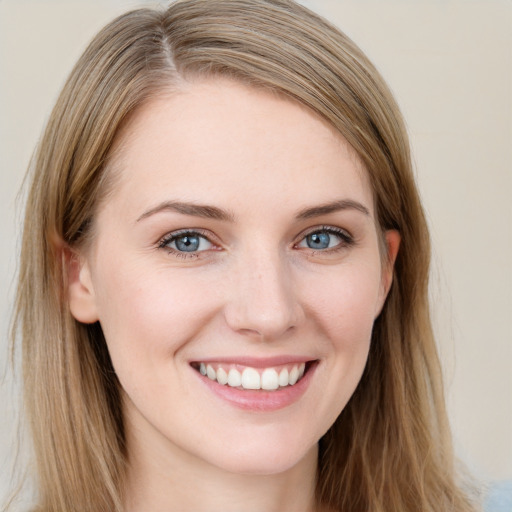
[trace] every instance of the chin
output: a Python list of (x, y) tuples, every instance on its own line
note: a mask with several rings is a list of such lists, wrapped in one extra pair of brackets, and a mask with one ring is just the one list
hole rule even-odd
[(264, 447), (261, 443), (251, 443), (232, 445), (223, 452), (223, 456), (220, 461), (218, 457), (214, 457), (209, 461), (218, 468), (228, 472), (236, 474), (255, 475), (275, 475), (287, 472), (303, 463), (311, 463), (316, 464), (318, 449), (318, 442), (306, 447), (298, 443), (290, 443), (288, 439), (280, 442), (266, 442)]

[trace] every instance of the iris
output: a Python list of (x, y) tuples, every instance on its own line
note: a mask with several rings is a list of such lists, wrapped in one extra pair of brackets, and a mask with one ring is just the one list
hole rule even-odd
[(177, 250), (185, 252), (193, 252), (198, 250), (200, 243), (200, 236), (196, 235), (183, 235), (175, 239), (175, 243)]
[(307, 246), (312, 249), (325, 249), (329, 247), (330, 241), (330, 234), (323, 232), (316, 232), (318, 233), (313, 233), (307, 236), (306, 239)]

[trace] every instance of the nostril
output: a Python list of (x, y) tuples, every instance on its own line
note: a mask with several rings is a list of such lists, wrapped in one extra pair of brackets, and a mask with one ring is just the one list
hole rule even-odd
[(230, 329), (244, 336), (250, 337), (264, 341), (270, 341), (287, 336), (296, 330), (298, 323), (294, 315), (289, 314), (289, 311), (280, 311), (275, 310), (269, 314), (268, 312), (254, 310), (250, 313), (238, 312), (231, 310), (227, 310), (225, 314), (226, 322)]

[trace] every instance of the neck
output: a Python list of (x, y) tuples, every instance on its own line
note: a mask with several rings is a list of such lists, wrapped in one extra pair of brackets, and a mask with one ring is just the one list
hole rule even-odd
[(315, 506), (315, 486), (317, 463), (317, 446), (309, 451), (304, 458), (291, 468), (278, 474), (263, 475), (231, 473), (182, 451), (173, 445), (163, 450), (161, 445), (146, 443), (142, 446), (136, 437), (127, 432), (127, 444), (129, 457), (125, 491), (126, 512), (143, 512), (148, 510), (162, 512), (171, 512), (189, 510), (200, 512), (238, 512), (242, 510), (250, 512), (313, 512), (317, 510)]

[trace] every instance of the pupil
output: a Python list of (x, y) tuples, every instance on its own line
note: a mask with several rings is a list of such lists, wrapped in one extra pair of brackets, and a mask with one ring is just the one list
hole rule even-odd
[(176, 246), (178, 250), (188, 252), (192, 252), (197, 250), (199, 246), (199, 237), (195, 236), (184, 236), (176, 239)]
[(315, 233), (307, 236), (307, 244), (309, 248), (319, 249), (323, 249), (328, 248), (330, 240), (329, 234), (325, 233)]

